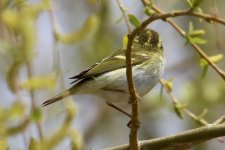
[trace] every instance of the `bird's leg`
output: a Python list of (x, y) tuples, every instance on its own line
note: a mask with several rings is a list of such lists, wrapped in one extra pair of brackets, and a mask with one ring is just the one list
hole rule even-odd
[(111, 107), (124, 114), (130, 118), (133, 117), (131, 115), (118, 107), (111, 103), (107, 102), (107, 106), (108, 105)]
[[(122, 113), (131, 118), (132, 116), (128, 113), (114, 105), (115, 104), (109, 103), (106, 104), (113, 108)], [(127, 124), (128, 127), (131, 128), (131, 119)]]

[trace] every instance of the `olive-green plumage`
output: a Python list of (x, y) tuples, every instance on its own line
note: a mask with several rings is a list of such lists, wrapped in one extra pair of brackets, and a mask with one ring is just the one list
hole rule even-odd
[[(116, 52), (97, 63), (93, 65), (89, 68), (83, 71), (79, 74), (69, 78), (75, 80), (71, 83), (75, 83), (75, 85), (69, 89), (54, 97), (44, 102), (42, 105), (45, 106), (60, 100), (68, 96), (76, 94), (93, 94), (105, 98), (107, 102), (116, 99), (123, 100), (124, 98), (128, 98), (128, 94), (126, 77), (126, 66), (125, 49), (120, 49), (116, 51)], [(135, 36), (133, 43), (131, 56), (133, 69), (133, 76), (136, 88), (140, 96), (144, 95), (152, 89), (158, 81), (162, 75), (164, 71), (164, 66), (165, 60), (163, 54), (163, 49), (161, 40), (157, 32), (150, 29), (145, 29)]]

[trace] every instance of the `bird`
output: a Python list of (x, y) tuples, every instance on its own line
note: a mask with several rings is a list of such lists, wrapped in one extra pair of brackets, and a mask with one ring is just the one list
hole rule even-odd
[[(126, 49), (120, 48), (113, 53), (107, 57), (96, 63), (87, 69), (74, 76), (68, 79), (74, 80), (72, 82), (73, 86), (68, 89), (49, 99), (43, 102), (42, 107), (52, 104), (65, 98), (73, 95), (77, 95), (88, 94), (97, 96), (104, 99), (107, 104), (122, 103), (129, 101), (129, 94), (126, 75), (126, 58), (125, 53)], [(145, 95), (157, 84), (164, 73), (165, 64), (165, 60), (164, 51), (161, 38), (159, 34), (155, 31), (149, 28), (145, 28), (135, 35), (132, 46), (132, 50), (131, 55), (133, 78), (135, 88), (139, 96), (142, 97)]]

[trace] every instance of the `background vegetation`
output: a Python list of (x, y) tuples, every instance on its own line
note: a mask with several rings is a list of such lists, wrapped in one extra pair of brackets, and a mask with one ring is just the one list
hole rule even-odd
[[(64, 101), (45, 108), (40, 107), (42, 102), (66, 88), (71, 87), (68, 78), (79, 72), (112, 52), (116, 49), (123, 46), (122, 42), (123, 36), (127, 34), (127, 28), (124, 22), (121, 11), (116, 1), (103, 1), (87, 0), (83, 1), (73, 0), (59, 0), (55, 1), (43, 0), (13, 0), (0, 0), (0, 7), (0, 124), (0, 149), (83, 149), (101, 149), (129, 142), (129, 129), (126, 125), (130, 119), (105, 105), (104, 101), (89, 95), (72, 97)], [(171, 19), (190, 34), (183, 39), (178, 32), (167, 23), (160, 20), (154, 22), (147, 26), (159, 32), (162, 38), (167, 60), (167, 67), (163, 82), (164, 89), (159, 85), (143, 99), (140, 105), (140, 114), (141, 126), (139, 132), (139, 140), (149, 139), (168, 135), (198, 127), (204, 124), (211, 123), (224, 114), (225, 101), (225, 86), (224, 81), (215, 70), (211, 68), (205, 60), (201, 58), (191, 46), (186, 43), (192, 42), (198, 44), (209, 56), (210, 60), (217, 64), (221, 70), (225, 70), (224, 56), (225, 52), (224, 26), (212, 22), (212, 21), (186, 16)], [(128, 14), (132, 14), (142, 21), (155, 13), (154, 9), (147, 10), (141, 1), (133, 0), (128, 2), (122, 1), (124, 11)], [(195, 10), (225, 19), (224, 1), (214, 0), (203, 0)], [(185, 1), (173, 0), (168, 1), (158, 0), (153, 3), (166, 13), (190, 8), (192, 0)], [(224, 144), (215, 139), (211, 141), (194, 147), (195, 150), (224, 149)], [(172, 101), (168, 93), (172, 94), (176, 101)], [(120, 106), (129, 112), (131, 110), (125, 106)]]

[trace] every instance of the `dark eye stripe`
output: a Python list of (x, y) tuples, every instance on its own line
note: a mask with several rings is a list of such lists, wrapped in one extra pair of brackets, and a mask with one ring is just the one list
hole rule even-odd
[(152, 32), (150, 43), (154, 45), (157, 45), (159, 41), (159, 37), (158, 33), (157, 33), (153, 31)]

